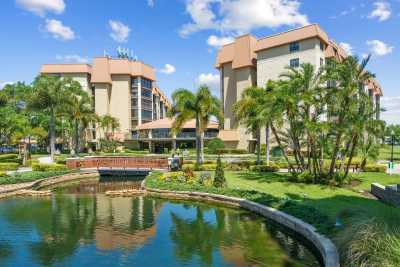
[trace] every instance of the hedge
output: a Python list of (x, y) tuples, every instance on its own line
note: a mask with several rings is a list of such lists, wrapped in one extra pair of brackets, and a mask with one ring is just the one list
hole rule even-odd
[(28, 172), (16, 173), (12, 175), (4, 175), (2, 176), (0, 171), (0, 185), (5, 184), (12, 184), (28, 182), (35, 181), (40, 179), (58, 176), (66, 174), (75, 172), (75, 169), (74, 171), (68, 170), (62, 170), (58, 171), (34, 171)]
[(246, 150), (242, 149), (234, 149), (224, 148), (222, 149), (217, 149), (216, 152), (218, 154), (248, 154), (250, 153)]
[(18, 163), (10, 162), (8, 163), (0, 163), (0, 171), (13, 171), (17, 170), (20, 164)]
[(63, 171), (68, 170), (67, 166), (60, 164), (50, 164), (34, 163), (36, 164), (32, 164), (32, 170), (35, 171)]
[(386, 173), (387, 169), (387, 166), (383, 165), (373, 164), (367, 164), (363, 169), (364, 172), (375, 172)]
[(2, 160), (7, 160), (18, 159), (18, 154), (0, 154), (0, 162), (4, 161)]
[(259, 165), (251, 166), (250, 169), (251, 171), (264, 172), (275, 172), (279, 171), (279, 166), (276, 165), (271, 163), (270, 165)]

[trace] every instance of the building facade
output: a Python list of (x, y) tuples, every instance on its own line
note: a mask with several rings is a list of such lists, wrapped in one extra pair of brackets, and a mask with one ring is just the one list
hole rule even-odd
[[(278, 80), (281, 73), (285, 72), (285, 66), (298, 67), (302, 64), (310, 63), (317, 69), (325, 64), (327, 60), (332, 59), (341, 60), (347, 56), (345, 51), (333, 41), (328, 36), (317, 24), (307, 25), (307, 26), (259, 39), (251, 35), (244, 35), (236, 38), (235, 41), (222, 47), (218, 53), (215, 67), (220, 71), (220, 90), (223, 107), (224, 119), (224, 130), (234, 130), (238, 132), (239, 137), (238, 148), (249, 149), (250, 144), (255, 142), (253, 137), (247, 133), (245, 129), (238, 124), (232, 111), (233, 104), (240, 100), (243, 91), (250, 86), (264, 87), (269, 80)], [(377, 109), (376, 118), (379, 119), (379, 112), (380, 98), (382, 95), (382, 90), (376, 79), (371, 79), (364, 87), (368, 92)], [(261, 139), (265, 144), (265, 135)], [(261, 133), (264, 135), (265, 131)]]
[[(141, 124), (164, 118), (168, 109), (171, 105), (168, 99), (157, 86), (154, 68), (142, 62), (123, 58), (99, 57), (93, 59), (93, 65), (85, 64), (47, 64), (43, 65), (40, 72), (43, 74), (56, 75), (62, 77), (68, 77), (79, 82), (84, 90), (92, 97), (95, 111), (98, 116), (109, 115), (118, 119), (120, 126), (116, 134), (116, 138), (122, 141), (132, 140), (135, 129)], [(95, 139), (103, 138), (101, 130), (96, 132)]]

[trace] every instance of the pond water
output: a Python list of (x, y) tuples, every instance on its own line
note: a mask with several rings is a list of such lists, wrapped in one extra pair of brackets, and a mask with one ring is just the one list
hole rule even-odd
[(0, 201), (0, 266), (147, 266), (265, 266), (276, 267), (305, 266), (321, 266), (312, 252), (285, 231), (263, 218), (242, 210), (192, 202), (173, 201), (147, 197), (108, 197), (103, 194), (104, 190), (138, 187), (138, 181), (103, 181), (95, 180), (74, 183), (58, 188), (56, 193), (49, 197), (29, 197), (4, 199)]

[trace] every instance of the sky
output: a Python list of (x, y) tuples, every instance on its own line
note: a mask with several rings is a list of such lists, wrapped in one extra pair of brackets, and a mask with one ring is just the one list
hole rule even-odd
[(6, 84), (18, 81), (31, 82), (38, 73), (42, 64), (49, 63), (91, 63), (93, 57), (107, 55), (116, 56), (118, 46), (129, 49), (134, 57), (155, 67), (158, 86), (169, 96), (176, 88), (185, 88), (193, 90), (201, 84), (208, 84), (218, 95), (219, 73), (214, 67), (217, 52), (220, 46), (230, 42), (237, 36), (250, 33), (259, 38), (311, 23), (318, 23), (328, 34), (333, 39), (352, 54), (361, 57), (372, 54), (368, 68), (377, 78), (384, 90), (382, 105), (387, 111), (383, 113), (383, 118), (389, 123), (400, 123), (400, 91), (397, 85), (400, 74), (400, 0), (337, 0), (333, 1), (297, 0), (115, 0), (111, 1), (101, 0), (94, 1), (70, 0), (2, 0), (0, 22), (0, 59), (0, 88)]

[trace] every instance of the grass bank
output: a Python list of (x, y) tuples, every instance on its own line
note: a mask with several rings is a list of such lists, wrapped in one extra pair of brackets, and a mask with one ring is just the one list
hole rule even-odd
[(32, 171), (28, 172), (16, 173), (12, 175), (8, 175), (0, 177), (0, 185), (13, 184), (29, 182), (32, 182), (41, 179), (58, 176), (70, 173), (76, 172), (76, 170), (64, 170), (60, 171)]

